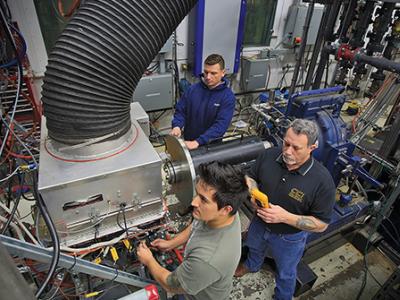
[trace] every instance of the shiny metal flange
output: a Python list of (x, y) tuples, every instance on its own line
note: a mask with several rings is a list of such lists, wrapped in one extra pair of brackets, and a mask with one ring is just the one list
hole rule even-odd
[(169, 155), (169, 161), (165, 164), (168, 175), (168, 181), (172, 186), (171, 192), (176, 195), (181, 204), (182, 208), (186, 208), (190, 206), (193, 197), (195, 193), (195, 187), (196, 173), (190, 153), (183, 141), (173, 136), (165, 136), (166, 150)]

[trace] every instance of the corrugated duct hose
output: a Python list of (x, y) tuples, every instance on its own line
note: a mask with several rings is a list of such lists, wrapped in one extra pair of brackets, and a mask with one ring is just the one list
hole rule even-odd
[(130, 129), (130, 102), (135, 88), (145, 70), (175, 29), (198, 0), (87, 0), (72, 18), (56, 43), (50, 56), (44, 80), (42, 98), (49, 136), (56, 141), (66, 144), (78, 144), (94, 138), (115, 134), (114, 138), (120, 137)]

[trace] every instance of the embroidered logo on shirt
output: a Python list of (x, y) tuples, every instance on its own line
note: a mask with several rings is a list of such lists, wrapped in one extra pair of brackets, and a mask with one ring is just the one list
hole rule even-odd
[(296, 188), (292, 188), (290, 192), (289, 191), (289, 196), (294, 199), (300, 202), (302, 202), (304, 197), (304, 193), (298, 189)]

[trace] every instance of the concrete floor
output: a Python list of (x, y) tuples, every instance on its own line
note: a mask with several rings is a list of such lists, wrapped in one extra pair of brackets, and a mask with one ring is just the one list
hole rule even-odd
[[(312, 289), (294, 299), (303, 300), (317, 299), (320, 300), (344, 300), (355, 299), (361, 287), (363, 278), (363, 255), (353, 246), (348, 242), (332, 252), (309, 264), (310, 267), (318, 277)], [(260, 272), (246, 275), (239, 279), (235, 278), (233, 283), (234, 287), (230, 299), (257, 300), (272, 299), (273, 292), (275, 287), (274, 276), (272, 272), (268, 266), (264, 265)], [(367, 278), (365, 289), (360, 299), (365, 300), (371, 299), (387, 279), (392, 273), (396, 267), (393, 263), (377, 250), (373, 250), (367, 256), (367, 260), (369, 272)]]

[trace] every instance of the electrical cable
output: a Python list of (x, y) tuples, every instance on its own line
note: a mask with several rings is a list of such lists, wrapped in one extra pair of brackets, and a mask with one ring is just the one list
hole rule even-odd
[(61, 0), (58, 0), (57, 3), (57, 7), (58, 11), (62, 17), (71, 17), (72, 15), (79, 6), (80, 4), (80, 0), (74, 0), (67, 12), (65, 14), (63, 4)]
[[(10, 119), (10, 123), (11, 125), (14, 119), (17, 106), (20, 93), (22, 84), (22, 80), (23, 74), (21, 62), (19, 58), (18, 57), (18, 53), (16, 44), (10, 29), (10, 27), (8, 23), (4, 14), (3, 10), (0, 10), (1, 19), (8, 36), (12, 44), (16, 54), (17, 62), (17, 66), (18, 70), (17, 75), (17, 82), (18, 82), (15, 100), (14, 101), (14, 106)], [(3, 150), (5, 146), (10, 130), (9, 126), (5, 124), (7, 128), (7, 130), (4, 137), (4, 141), (1, 146), (0, 151), (0, 157), (2, 156)], [(4, 118), (1, 115), (2, 119)]]
[(8, 24), (13, 31), (18, 35), (20, 40), (22, 44), (22, 50), (21, 48), (20, 52), (16, 52), (16, 57), (10, 61), (2, 65), (0, 65), (0, 68), (4, 68), (5, 69), (13, 66), (18, 64), (18, 58), (21, 62), (23, 60), (26, 54), (27, 48), (27, 46), (24, 38), (20, 31), (16, 28), (10, 24)]
[(60, 255), (60, 248), (59, 239), (56, 230), (55, 226), (50, 217), (44, 202), (38, 190), (38, 187), (36, 175), (37, 171), (35, 169), (35, 174), (33, 174), (33, 189), (36, 200), (37, 205), (49, 230), (50, 235), (53, 243), (53, 253), (51, 262), (49, 270), (45, 279), (42, 283), (40, 287), (36, 292), (35, 297), (39, 298), (47, 286), (49, 282), (55, 273), (59, 259)]
[(367, 273), (368, 268), (367, 259), (367, 257), (366, 259), (369, 244), (372, 237), (372, 233), (371, 232), (368, 238), (364, 251), (363, 261), (364, 265), (364, 273), (362, 282), (361, 287), (356, 297), (356, 300), (359, 300), (364, 290), (366, 285), (368, 271)]
[(271, 76), (271, 67), (269, 63), (268, 64), (268, 77), (266, 82), (266, 86), (265, 89), (268, 90), (268, 88)]
[[(16, 224), (12, 223), (10, 223), (11, 229), (12, 227), (15, 231), (19, 239), (25, 241), (24, 237), (23, 236), (21, 231)], [(9, 219), (6, 218), (2, 216), (0, 216), (0, 221), (4, 223), (6, 223)]]
[(396, 235), (396, 241), (400, 241), (400, 237), (399, 232), (394, 224), (390, 219), (391, 218), (384, 217), (384, 219), (388, 221), (391, 225)]
[[(38, 166), (37, 160), (36, 159), (30, 150), (26, 145), (15, 132), (11, 129), (9, 125), (6, 121), (1, 115), (0, 117), (3, 123), (7, 128), (14, 136), (18, 141), (27, 151), (31, 157), (36, 166)], [(10, 119), (10, 125), (11, 123), (11, 117)], [(1, 144), (4, 145), (5, 143)], [(1, 157), (1, 153), (0, 155)]]
[(10, 179), (18, 172), (20, 167), (18, 166), (13, 172), (6, 177), (0, 180), (0, 183), (4, 182)]
[[(39, 245), (38, 241), (35, 238), (25, 226), (17, 216), (14, 216), (14, 218), (17, 222), (18, 224), (21, 228), (31, 240), (35, 245)], [(5, 205), (0, 201), (0, 207), (4, 210), (9, 214), (11, 214), (11, 210)]]
[(101, 299), (113, 288), (119, 285), (112, 285), (117, 278), (119, 274), (117, 267), (116, 266), (115, 271), (116, 274), (115, 277), (111, 280), (110, 284), (113, 286), (110, 286), (107, 290), (103, 291), (103, 293), (97, 298), (96, 299), (96, 300), (100, 300)]
[[(3, 228), (3, 229), (1, 233), (4, 236), (11, 222), (14, 217), (18, 207), (21, 197), (22, 191), (21, 193), (21, 189), (15, 199), (13, 207), (6, 223)], [(23, 185), (24, 178), (24, 174), (20, 174), (22, 175), (19, 177), (20, 184)]]
[(382, 222), (381, 225), (382, 227), (386, 233), (399, 248), (400, 246), (400, 242), (397, 240), (396, 239), (390, 232), (387, 228)]

